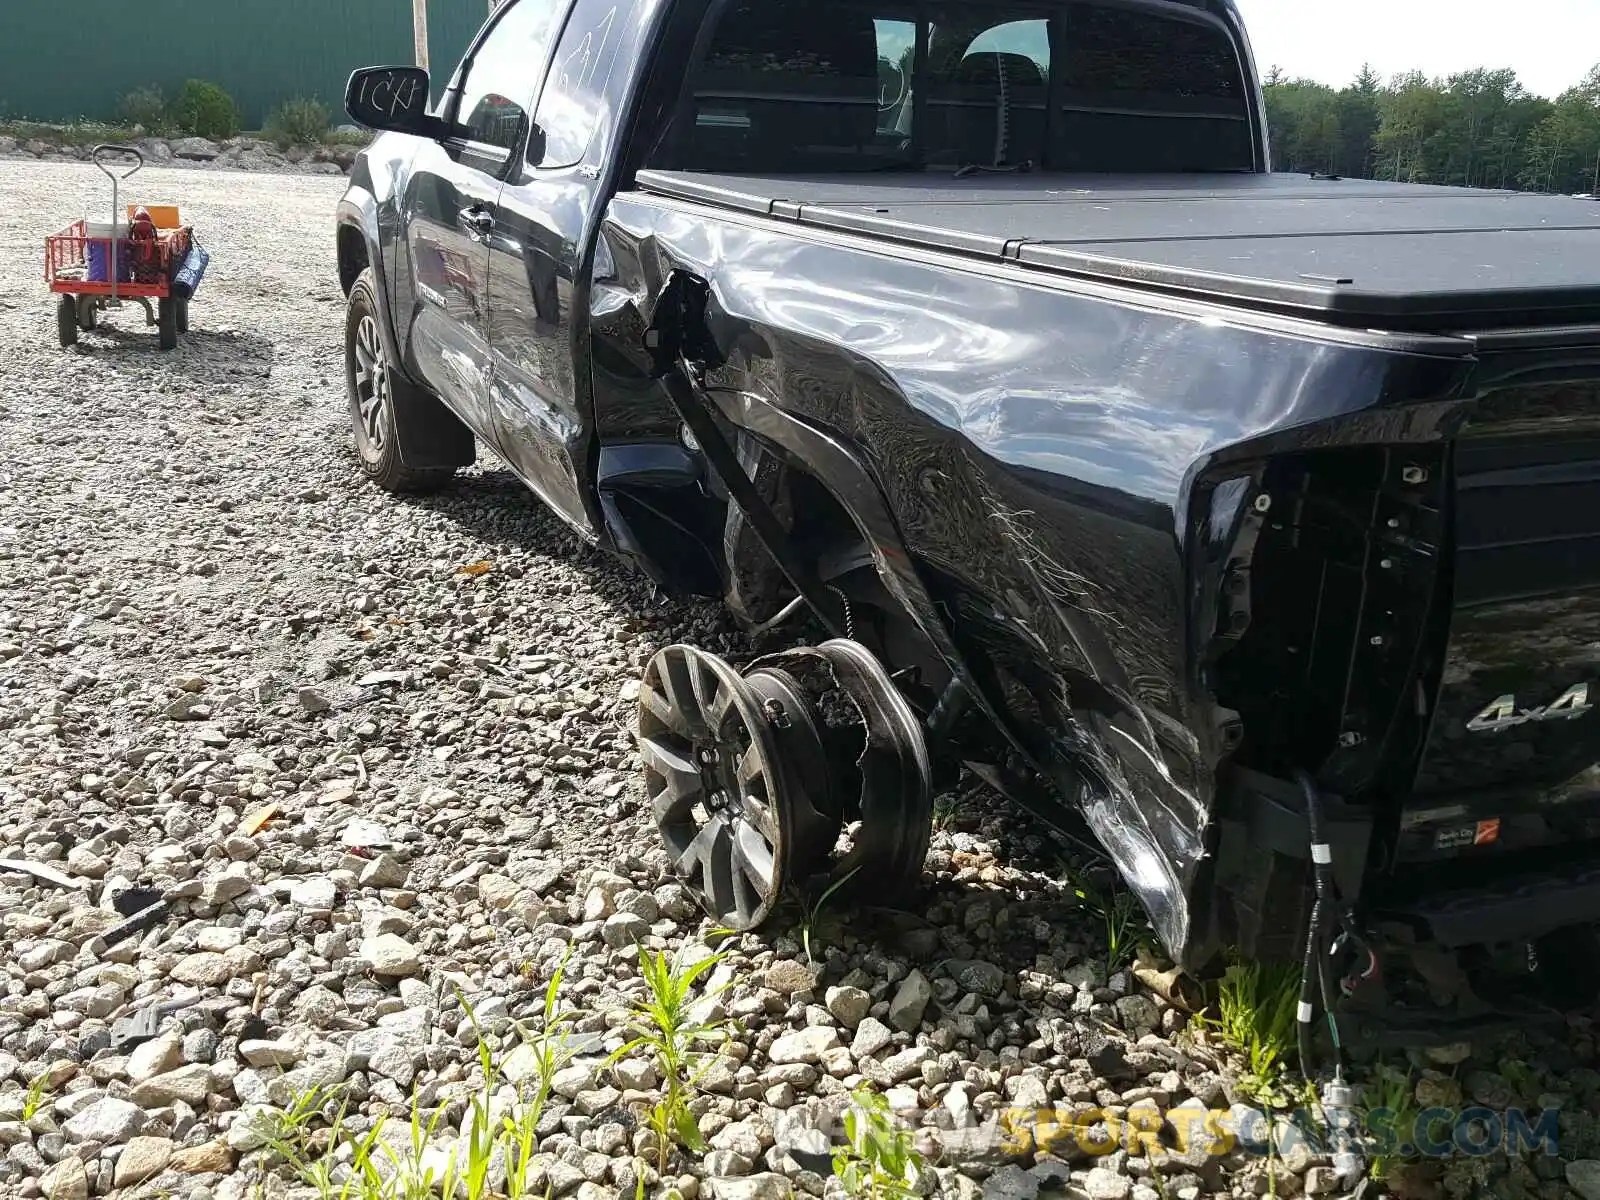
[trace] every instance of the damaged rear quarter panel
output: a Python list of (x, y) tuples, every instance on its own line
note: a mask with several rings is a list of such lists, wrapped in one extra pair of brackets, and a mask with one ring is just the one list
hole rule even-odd
[(1248, 472), (1251, 460), (1316, 439), (1391, 441), (1440, 437), (1438, 423), (1391, 411), (1401, 403), (1451, 395), (1459, 364), (1400, 352), (1368, 337), (1317, 337), (1315, 327), (1245, 326), (1222, 314), (915, 251), (635, 192), (615, 197), (606, 216), (591, 312), (600, 441), (674, 437), (677, 423), (666, 397), (649, 382), (638, 338), (667, 272), (681, 268), (710, 283), (709, 327), (726, 362), (709, 384), (752, 393), (847, 440), (868, 463), (894, 514), (906, 550), (946, 612), (961, 607), (950, 634), (968, 660), (1038, 669), (1028, 702), (991, 694), (1026, 731), (1029, 751), (1060, 781), (1082, 771), (1090, 783), (1074, 797), (1180, 962), (1199, 954), (1208, 834), (1222, 750), (1201, 659), (1211, 631), (1196, 625), (1202, 581), (1192, 552), (1216, 481)]

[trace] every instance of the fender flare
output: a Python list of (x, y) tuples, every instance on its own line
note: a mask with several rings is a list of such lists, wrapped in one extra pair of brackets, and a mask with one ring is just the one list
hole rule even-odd
[(381, 317), (379, 329), (390, 364), (412, 382), (416, 382), (404, 366), (405, 361), (399, 351), (399, 341), (394, 327), (390, 296), (380, 244), (374, 232), (378, 222), (376, 199), (369, 192), (353, 186), (338, 203), (336, 214), (336, 229), (355, 228), (360, 234), (366, 250), (367, 264), (375, 279)]
[[(1046, 762), (1032, 749), (1006, 709), (996, 681), (964, 653), (911, 557), (885, 494), (858, 453), (840, 437), (748, 390), (708, 387), (703, 392), (727, 422), (791, 456), (834, 496), (864, 537), (881, 580), (965, 688), (972, 701), (1063, 809), (1079, 812), (1147, 909), (1164, 943), (1179, 954), (1189, 940), (1190, 914), (1182, 885), (1145, 832), (1130, 822), (1110, 794), (1095, 786), (1095, 764), (1079, 763), (1059, 753)], [(1049, 824), (1060, 823), (1043, 798), (1015, 792), (1011, 796)], [(1076, 795), (1063, 778), (1067, 771), (1077, 778)]]
[(368, 268), (372, 271), (379, 311), (378, 328), (391, 371), (411, 386), (394, 387), (391, 397), (396, 409), (400, 461), (415, 469), (469, 466), (476, 460), (476, 445), (473, 433), (448, 406), (406, 369), (394, 326), (391, 299), (379, 243), (373, 231), (377, 224), (377, 201), (365, 189), (354, 188), (338, 203), (336, 229), (357, 228), (366, 247)]

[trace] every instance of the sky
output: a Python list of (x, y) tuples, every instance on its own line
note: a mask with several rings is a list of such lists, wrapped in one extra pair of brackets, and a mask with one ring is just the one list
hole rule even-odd
[(1340, 87), (1349, 82), (1367, 61), (1383, 78), (1415, 68), (1432, 78), (1475, 67), (1513, 68), (1530, 92), (1551, 97), (1576, 84), (1600, 59), (1600, 0), (1252, 0), (1235, 0), (1249, 32), (1258, 68), (1264, 74), (1276, 64), (1287, 73)]

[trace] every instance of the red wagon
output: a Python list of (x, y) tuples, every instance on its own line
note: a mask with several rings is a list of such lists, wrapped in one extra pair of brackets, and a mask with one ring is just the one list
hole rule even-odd
[[(178, 334), (188, 329), (188, 298), (173, 283), (193, 245), (193, 233), (175, 206), (151, 206), (119, 211), (119, 185), (144, 166), (143, 154), (133, 146), (101, 145), (94, 149), (93, 161), (112, 181), (112, 223), (102, 225), (81, 219), (46, 240), (45, 276), (52, 292), (58, 293), (58, 333), (63, 348), (76, 343), (79, 331), (94, 329), (100, 313), (132, 301), (143, 306), (147, 325), (157, 325), (161, 349), (175, 348)], [(133, 167), (118, 174), (108, 163), (118, 156), (135, 159)]]

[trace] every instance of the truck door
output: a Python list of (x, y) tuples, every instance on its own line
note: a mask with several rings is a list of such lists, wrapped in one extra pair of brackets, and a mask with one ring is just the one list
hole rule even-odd
[(423, 376), (473, 429), (492, 443), (496, 433), (489, 403), (488, 244), (494, 225), (494, 208), (510, 163), (519, 159), (529, 126), (529, 113), (565, 0), (512, 0), (498, 12), (491, 28), (463, 64), (442, 108), (457, 127), (457, 135), (441, 143), (427, 142), (416, 156), (406, 198), (407, 240), (417, 287), (408, 342)]
[(644, 5), (630, 0), (577, 0), (561, 34), (537, 107), (529, 153), (501, 190), (490, 248), (490, 348), (493, 362), (491, 396), (502, 454), (551, 507), (580, 530), (595, 532), (598, 524), (587, 480), (593, 424), (588, 405), (587, 350), (573, 313), (586, 307), (586, 252), (616, 140), (628, 74), (639, 57)]

